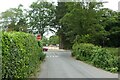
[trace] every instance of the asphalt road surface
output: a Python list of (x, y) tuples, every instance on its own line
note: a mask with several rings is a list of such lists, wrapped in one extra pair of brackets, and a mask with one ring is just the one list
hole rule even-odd
[(118, 74), (115, 74), (108, 72), (105, 71), (92, 66), (81, 61), (75, 60), (75, 59), (71, 57), (71, 52), (69, 51), (63, 51), (58, 50), (54, 51), (49, 51), (44, 53), (46, 53), (46, 57), (45, 62), (42, 63), (41, 67), (41, 71), (38, 75), (38, 78), (118, 78)]

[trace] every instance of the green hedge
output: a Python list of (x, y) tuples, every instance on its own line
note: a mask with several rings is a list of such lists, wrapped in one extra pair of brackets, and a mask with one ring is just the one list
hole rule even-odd
[(74, 44), (72, 48), (73, 48), (72, 57), (73, 55), (76, 59), (87, 62), (95, 66), (106, 70), (112, 72), (118, 72), (118, 56), (113, 55), (115, 54), (110, 54), (110, 52), (106, 49), (96, 46), (92, 44), (86, 43), (81, 43), (79, 44)]
[(2, 41), (1, 43), (2, 37), (2, 32), (0, 30), (0, 80), (2, 79)]
[(40, 61), (40, 58), (44, 56), (40, 56), (45, 54), (42, 53), (42, 48), (38, 46), (38, 43), (33, 35), (21, 32), (3, 32), (2, 37), (2, 78), (24, 78), (29, 77), (30, 74), (33, 73), (37, 66)]

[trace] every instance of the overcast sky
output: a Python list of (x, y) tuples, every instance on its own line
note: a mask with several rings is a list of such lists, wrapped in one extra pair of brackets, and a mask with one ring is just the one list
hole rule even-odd
[[(20, 4), (21, 4), (25, 7), (23, 8), (28, 8), (32, 2), (38, 1), (36, 0), (0, 0), (0, 13), (6, 10), (7, 9), (16, 7)], [(120, 0), (99, 0), (102, 1), (108, 1), (108, 3), (104, 3), (106, 4), (104, 6), (111, 9), (116, 11), (117, 9), (118, 11), (118, 3)], [(46, 0), (49, 1), (58, 1), (56, 0)]]
[[(32, 2), (38, 1), (36, 0), (0, 0), (0, 13), (5, 11), (10, 8), (14, 8), (18, 7), (19, 4), (22, 4), (25, 9), (29, 8), (30, 4), (32, 4)], [(105, 3), (104, 6), (105, 8), (109, 8), (115, 11), (119, 10), (118, 9), (118, 3), (120, 0), (98, 0), (101, 1), (108, 1), (108, 3)], [(46, 36), (48, 34), (50, 35), (46, 37), (48, 37), (54, 34), (49, 33), (46, 33)], [(46, 0), (48, 1), (52, 1), (56, 2), (58, 0)]]

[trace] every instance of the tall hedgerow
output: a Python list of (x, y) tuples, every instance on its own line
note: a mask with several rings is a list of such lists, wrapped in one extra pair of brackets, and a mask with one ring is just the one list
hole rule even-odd
[(92, 44), (88, 43), (82, 43), (76, 44), (78, 43), (74, 44), (72, 50), (73, 48), (72, 57), (73, 55), (76, 59), (87, 62), (95, 66), (106, 70), (112, 72), (118, 72), (118, 56), (114, 56), (116, 55), (109, 53), (111, 52), (106, 49), (99, 46), (96, 46)]
[(42, 55), (43, 55), (42, 48), (43, 47), (39, 47), (38, 44), (37, 40), (36, 40), (35, 36), (32, 35), (27, 33), (19, 32), (3, 32), (2, 37), (2, 78), (25, 78), (29, 77), (30, 74), (33, 73), (37, 66), (40, 61), (41, 54)]

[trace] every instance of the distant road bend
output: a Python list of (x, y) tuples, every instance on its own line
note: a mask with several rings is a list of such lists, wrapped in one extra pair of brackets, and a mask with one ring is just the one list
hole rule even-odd
[(97, 68), (83, 62), (76, 60), (75, 59), (71, 57), (71, 53), (70, 51), (58, 50), (50, 50), (46, 52), (44, 53), (46, 53), (46, 57), (45, 62), (42, 63), (41, 67), (41, 71), (38, 75), (38, 78), (118, 78), (118, 74), (114, 74), (103, 70)]

